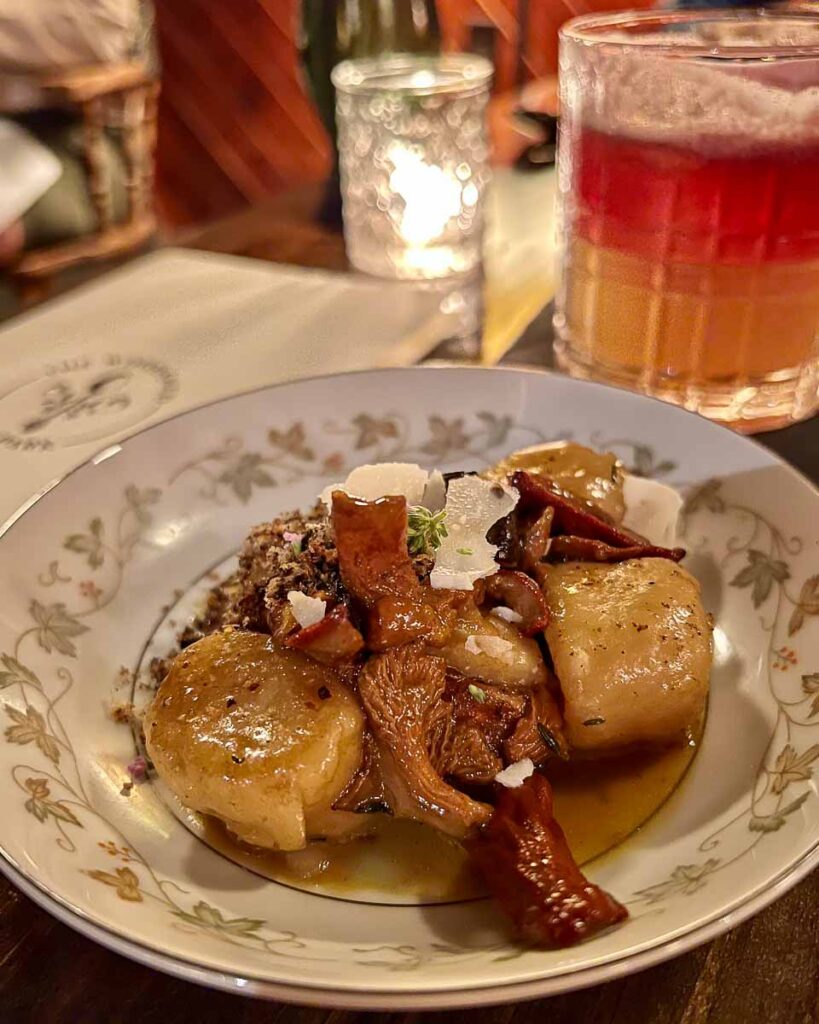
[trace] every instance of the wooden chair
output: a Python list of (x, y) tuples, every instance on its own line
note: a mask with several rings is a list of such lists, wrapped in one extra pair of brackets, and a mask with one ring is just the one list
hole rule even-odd
[[(64, 242), (26, 252), (9, 271), (24, 307), (47, 297), (55, 274), (88, 261), (118, 258), (134, 251), (145, 244), (156, 231), (156, 222), (153, 207), (154, 154), (156, 145), (156, 114), (159, 84), (141, 61), (89, 66), (41, 74), (30, 83), (38, 98), (38, 106), (77, 110), (83, 120), (83, 153), (87, 167), (90, 195), (97, 219), (97, 229), (94, 233)], [(104, 133), (109, 126), (120, 129), (126, 173), (127, 216), (123, 222), (113, 223), (111, 194), (104, 164)]]

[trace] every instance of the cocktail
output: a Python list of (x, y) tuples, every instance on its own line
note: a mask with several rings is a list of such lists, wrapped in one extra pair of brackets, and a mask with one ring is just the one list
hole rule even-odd
[(559, 162), (564, 273), (556, 310), (557, 358), (571, 373), (645, 390), (750, 432), (806, 417), (817, 409), (819, 378), (819, 18), (809, 15), (692, 12), (583, 17), (563, 28), (561, 43), (561, 138)]

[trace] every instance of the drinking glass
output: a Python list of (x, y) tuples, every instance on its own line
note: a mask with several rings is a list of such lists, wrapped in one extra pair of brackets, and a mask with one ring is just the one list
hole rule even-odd
[(460, 54), (426, 57), (408, 53), (377, 58), (343, 61), (332, 72), (336, 95), (345, 241), (350, 262), (355, 268), (374, 275), (419, 280), (431, 280), (467, 275), (480, 269), (482, 253), (484, 193), (489, 179), (486, 109), (492, 73), (491, 63), (479, 56)]
[(564, 269), (555, 314), (557, 359), (570, 373), (636, 389), (683, 405), (746, 432), (768, 429), (808, 416), (819, 408), (819, 19), (811, 14), (691, 11), (581, 17), (565, 25), (561, 33), (560, 78), (561, 128), (558, 172)]

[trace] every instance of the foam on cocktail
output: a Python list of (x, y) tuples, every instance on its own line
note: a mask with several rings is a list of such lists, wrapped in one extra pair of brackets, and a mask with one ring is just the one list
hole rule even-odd
[[(570, 85), (566, 98), (586, 125), (610, 133), (696, 147), (705, 146), (711, 152), (729, 152), (784, 141), (791, 143), (819, 141), (819, 86), (803, 87), (816, 76), (815, 64), (793, 62), (779, 74), (790, 79), (771, 86), (755, 79), (761, 73), (756, 66), (704, 59), (674, 61), (645, 52), (607, 57), (605, 82), (588, 89), (583, 81), (575, 84), (580, 93), (572, 98)], [(771, 68), (762, 69), (771, 78)]]

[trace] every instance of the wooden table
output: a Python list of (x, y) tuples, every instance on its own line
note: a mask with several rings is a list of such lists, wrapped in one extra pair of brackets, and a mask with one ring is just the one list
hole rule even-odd
[[(819, 1020), (819, 871), (762, 914), (711, 943), (657, 967), (594, 988), (541, 1001), (479, 1010), (425, 1014), (360, 1012), (290, 1007), (211, 991), (151, 971), (102, 948), (53, 919), (0, 878), (0, 1014), (10, 1024), (29, 1022), (174, 1024), (191, 1021), (238, 1024), (453, 1024), (467, 1018), (475, 1024), (700, 1024), (805, 1024)], [(321, 193), (317, 188), (307, 188), (178, 239), (182, 245), (310, 266), (343, 269), (346, 264), (341, 236), (316, 222)], [(819, 482), (819, 419), (759, 438)], [(547, 365), (550, 354), (549, 319), (539, 317), (503, 361)]]

